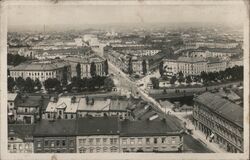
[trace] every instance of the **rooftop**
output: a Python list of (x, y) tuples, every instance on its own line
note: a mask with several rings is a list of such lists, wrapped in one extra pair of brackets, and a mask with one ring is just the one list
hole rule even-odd
[(119, 134), (119, 122), (117, 117), (96, 117), (92, 118), (82, 118), (77, 120), (77, 135), (81, 136), (96, 135), (114, 135)]
[(194, 101), (196, 101), (202, 104), (203, 104), (210, 109), (224, 118), (236, 124), (241, 127), (243, 127), (243, 109), (242, 107), (223, 98), (218, 95), (210, 93), (211, 92), (206, 92), (202, 94), (194, 99)]
[(35, 125), (19, 124), (8, 124), (8, 136), (15, 136), (19, 138), (24, 140), (28, 138), (31, 138), (33, 135), (33, 133)]
[(94, 98), (94, 103), (92, 106), (91, 102), (92, 100), (90, 97), (89, 101), (90, 103), (88, 104), (87, 105), (86, 98), (81, 98), (79, 102), (79, 105), (78, 110), (81, 111), (108, 111), (109, 109), (110, 103), (111, 103), (110, 99), (105, 100), (103, 99), (98, 99)]
[(16, 93), (8, 93), (8, 101), (15, 101), (15, 99), (16, 99), (18, 94)]
[(11, 70), (9, 71), (42, 71), (53, 70), (57, 69), (62, 68), (65, 66), (69, 66), (70, 65), (66, 62), (61, 60), (54, 61), (56, 60), (53, 60), (49, 61), (30, 61), (22, 63), (19, 65), (9, 69)]
[(203, 58), (201, 57), (180, 57), (176, 60), (178, 61), (190, 63), (203, 62), (207, 61)]
[(48, 104), (47, 109), (46, 107), (46, 112), (55, 112), (59, 109), (65, 109), (65, 112), (68, 113), (76, 113), (77, 111), (80, 100), (80, 98), (76, 98), (74, 102), (72, 101), (72, 97), (61, 97), (56, 101), (50, 101)]
[(37, 107), (41, 105), (41, 103), (42, 97), (40, 96), (34, 96), (28, 95), (30, 96), (23, 96), (19, 99), (18, 100), (17, 106), (20, 107)]
[(34, 136), (74, 136), (76, 132), (76, 121), (74, 120), (69, 120), (59, 119), (55, 121), (46, 120), (42, 120), (40, 121), (36, 124), (34, 132)]
[(78, 63), (88, 63), (97, 62), (101, 62), (105, 60), (103, 58), (96, 55), (91, 55), (89, 56), (81, 57), (77, 56), (73, 56), (62, 58), (66, 61)]
[(175, 119), (172, 119), (173, 117), (169, 115), (165, 116), (167, 117), (166, 120), (152, 121), (147, 120), (143, 121), (130, 121), (126, 120), (122, 122), (121, 123), (121, 136), (151, 136), (164, 135), (168, 134), (169, 135), (179, 133), (181, 132), (182, 128), (180, 124), (174, 123)]

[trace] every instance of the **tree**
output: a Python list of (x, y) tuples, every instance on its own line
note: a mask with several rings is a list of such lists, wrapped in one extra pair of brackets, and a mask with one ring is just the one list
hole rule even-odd
[(107, 91), (111, 91), (114, 86), (115, 86), (113, 81), (114, 80), (108, 77), (104, 79), (104, 87)]
[(147, 64), (145, 60), (143, 60), (142, 63), (142, 67), (143, 75), (146, 75), (147, 71)]
[(44, 85), (45, 89), (49, 91), (53, 90), (57, 91), (61, 89), (60, 81), (55, 78), (51, 79), (53, 78), (48, 78), (48, 79), (44, 81)]
[(39, 79), (37, 78), (34, 83), (34, 85), (37, 90), (41, 90), (42, 85)]
[(109, 74), (109, 70), (107, 58), (104, 62), (104, 69), (105, 75), (108, 75)]
[(96, 75), (96, 66), (94, 62), (92, 62), (90, 66), (90, 71), (91, 77), (95, 77)]
[(8, 54), (7, 57), (7, 63), (8, 65), (12, 65), (16, 66), (19, 65), (19, 64), (24, 62), (28, 60), (29, 59), (25, 57), (18, 54)]
[(14, 78), (12, 77), (8, 77), (8, 91), (12, 92), (15, 85), (16, 84)]
[(27, 77), (25, 81), (25, 89), (24, 90), (30, 93), (33, 92), (34, 92), (35, 83), (34, 82), (30, 77)]
[(80, 78), (81, 78), (81, 68), (80, 63), (77, 63), (76, 68), (77, 77)]
[(175, 75), (173, 76), (172, 76), (170, 80), (170, 84), (176, 84), (174, 83), (178, 80), (177, 79)]
[(163, 62), (162, 60), (159, 65), (159, 72), (162, 78), (163, 74), (164, 75)]
[(68, 82), (68, 71), (67, 66), (65, 66), (63, 67), (63, 71), (62, 84), (64, 86), (66, 86)]
[(131, 75), (133, 72), (132, 59), (132, 57), (129, 58), (128, 67), (128, 73)]
[(159, 80), (155, 77), (151, 77), (150, 79), (154, 89), (158, 89), (159, 87)]
[(180, 71), (178, 74), (178, 82), (181, 83), (185, 81), (183, 73)]
[(189, 74), (186, 78), (186, 83), (188, 83), (188, 84), (192, 82), (192, 79), (190, 75)]
[(18, 77), (16, 80), (16, 84), (17, 88), (21, 91), (23, 91), (25, 86), (25, 81), (22, 77)]

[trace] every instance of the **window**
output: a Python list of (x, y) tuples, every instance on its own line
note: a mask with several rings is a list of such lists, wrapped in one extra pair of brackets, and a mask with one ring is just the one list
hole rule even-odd
[(90, 153), (93, 153), (94, 149), (95, 148), (90, 147), (92, 148), (89, 149)]
[(146, 138), (146, 144), (150, 144), (150, 138)]
[(28, 111), (27, 107), (26, 109), (25, 107), (25, 113), (29, 112)]
[(122, 139), (122, 143), (123, 145), (127, 144), (127, 139), (125, 138)]
[(130, 144), (133, 144), (131, 145), (135, 144), (135, 139), (134, 138), (130, 138)]
[(60, 146), (60, 141), (58, 139), (56, 142), (56, 146)]
[(52, 140), (51, 145), (51, 147), (54, 147), (54, 142)]
[(96, 138), (96, 144), (99, 145), (100, 143), (100, 138)]
[(69, 144), (71, 147), (74, 146), (74, 142), (75, 141), (71, 140), (70, 139)]
[(166, 138), (162, 138), (162, 143), (165, 143)]
[(17, 149), (16, 144), (13, 144), (13, 149), (16, 150)]
[(107, 142), (107, 138), (103, 138), (103, 144), (106, 144)]
[(100, 152), (101, 150), (100, 146), (99, 148), (98, 146), (96, 149), (96, 152)]
[(117, 148), (115, 147), (111, 147), (110, 150), (112, 152), (117, 152)]
[(38, 142), (37, 145), (38, 148), (42, 147), (41, 146), (41, 142)]
[(92, 145), (93, 143), (93, 139), (91, 137), (89, 140), (89, 144)]
[(49, 120), (50, 117), (50, 114), (48, 112), (47, 116)]
[(103, 152), (107, 152), (108, 150), (107, 146), (106, 148), (105, 146), (103, 149)]
[(22, 147), (23, 148), (21, 143), (20, 145), (19, 143), (19, 150), (22, 151)]
[(49, 144), (48, 140), (45, 140), (44, 142), (44, 146), (48, 146)]
[(75, 118), (74, 117), (72, 113), (71, 115), (71, 119)]
[(142, 138), (138, 138), (138, 144), (142, 144)]
[(66, 144), (65, 140), (62, 140), (62, 146), (65, 146)]
[(65, 115), (65, 119), (67, 119), (68, 118), (66, 113)]
[(154, 144), (157, 144), (157, 138), (154, 138)]

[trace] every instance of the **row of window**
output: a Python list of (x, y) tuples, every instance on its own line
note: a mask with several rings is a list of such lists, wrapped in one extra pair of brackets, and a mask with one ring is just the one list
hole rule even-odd
[(113, 146), (109, 148), (107, 147), (102, 147), (104, 148), (98, 147), (94, 148), (94, 147), (87, 148), (83, 147), (79, 148), (79, 152), (82, 153), (86, 153), (87, 152), (91, 153), (98, 152), (96, 153), (101, 152), (110, 152), (108, 151), (113, 152), (118, 152), (119, 151), (118, 147)]
[(87, 139), (85, 138), (81, 138), (83, 139), (79, 139), (79, 146), (83, 146), (87, 144), (90, 145), (94, 145), (94, 144), (98, 145), (103, 144), (108, 144), (109, 141), (109, 144), (114, 145), (118, 144), (118, 138), (91, 138)]
[[(67, 144), (67, 142), (70, 147), (74, 147), (74, 140), (68, 140), (70, 141), (62, 140), (44, 140), (44, 147), (65, 147)], [(37, 148), (41, 148), (42, 147), (42, 143), (43, 142), (39, 141), (37, 143)]]

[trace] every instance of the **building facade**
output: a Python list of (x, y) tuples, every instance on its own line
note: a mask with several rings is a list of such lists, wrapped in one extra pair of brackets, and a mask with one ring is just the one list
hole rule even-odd
[(66, 61), (71, 65), (71, 76), (73, 77), (77, 76), (76, 67), (78, 63), (80, 64), (81, 74), (81, 78), (87, 77), (91, 77), (90, 69), (91, 67), (91, 63), (94, 63), (96, 70), (96, 75), (100, 76), (104, 76), (106, 75), (104, 69), (104, 67), (105, 59), (102, 58), (98, 56), (94, 55), (90, 56), (82, 57), (70, 57), (62, 58)]
[(34, 152), (37, 153), (76, 153), (76, 134), (75, 136), (76, 130), (76, 121), (74, 120), (64, 120), (63, 119), (54, 121), (48, 120), (42, 120), (36, 124), (33, 135), (34, 141)]
[(219, 143), (220, 147), (224, 149), (228, 152), (236, 153), (240, 152), (241, 154), (243, 151), (243, 109), (242, 107), (227, 100), (217, 95), (207, 92), (199, 96), (194, 99), (193, 120), (195, 127), (203, 132), (210, 141), (214, 143)]
[(10, 69), (10, 76), (16, 79), (19, 77), (23, 77), (21, 78), (25, 79), (29, 77), (33, 80), (39, 79), (42, 83), (43, 82), (49, 78), (57, 78), (60, 82), (63, 78), (63, 73), (66, 72), (68, 80), (70, 80), (71, 71), (70, 66), (67, 62), (59, 60), (49, 60), (45, 61), (36, 61), (26, 62), (19, 65)]

